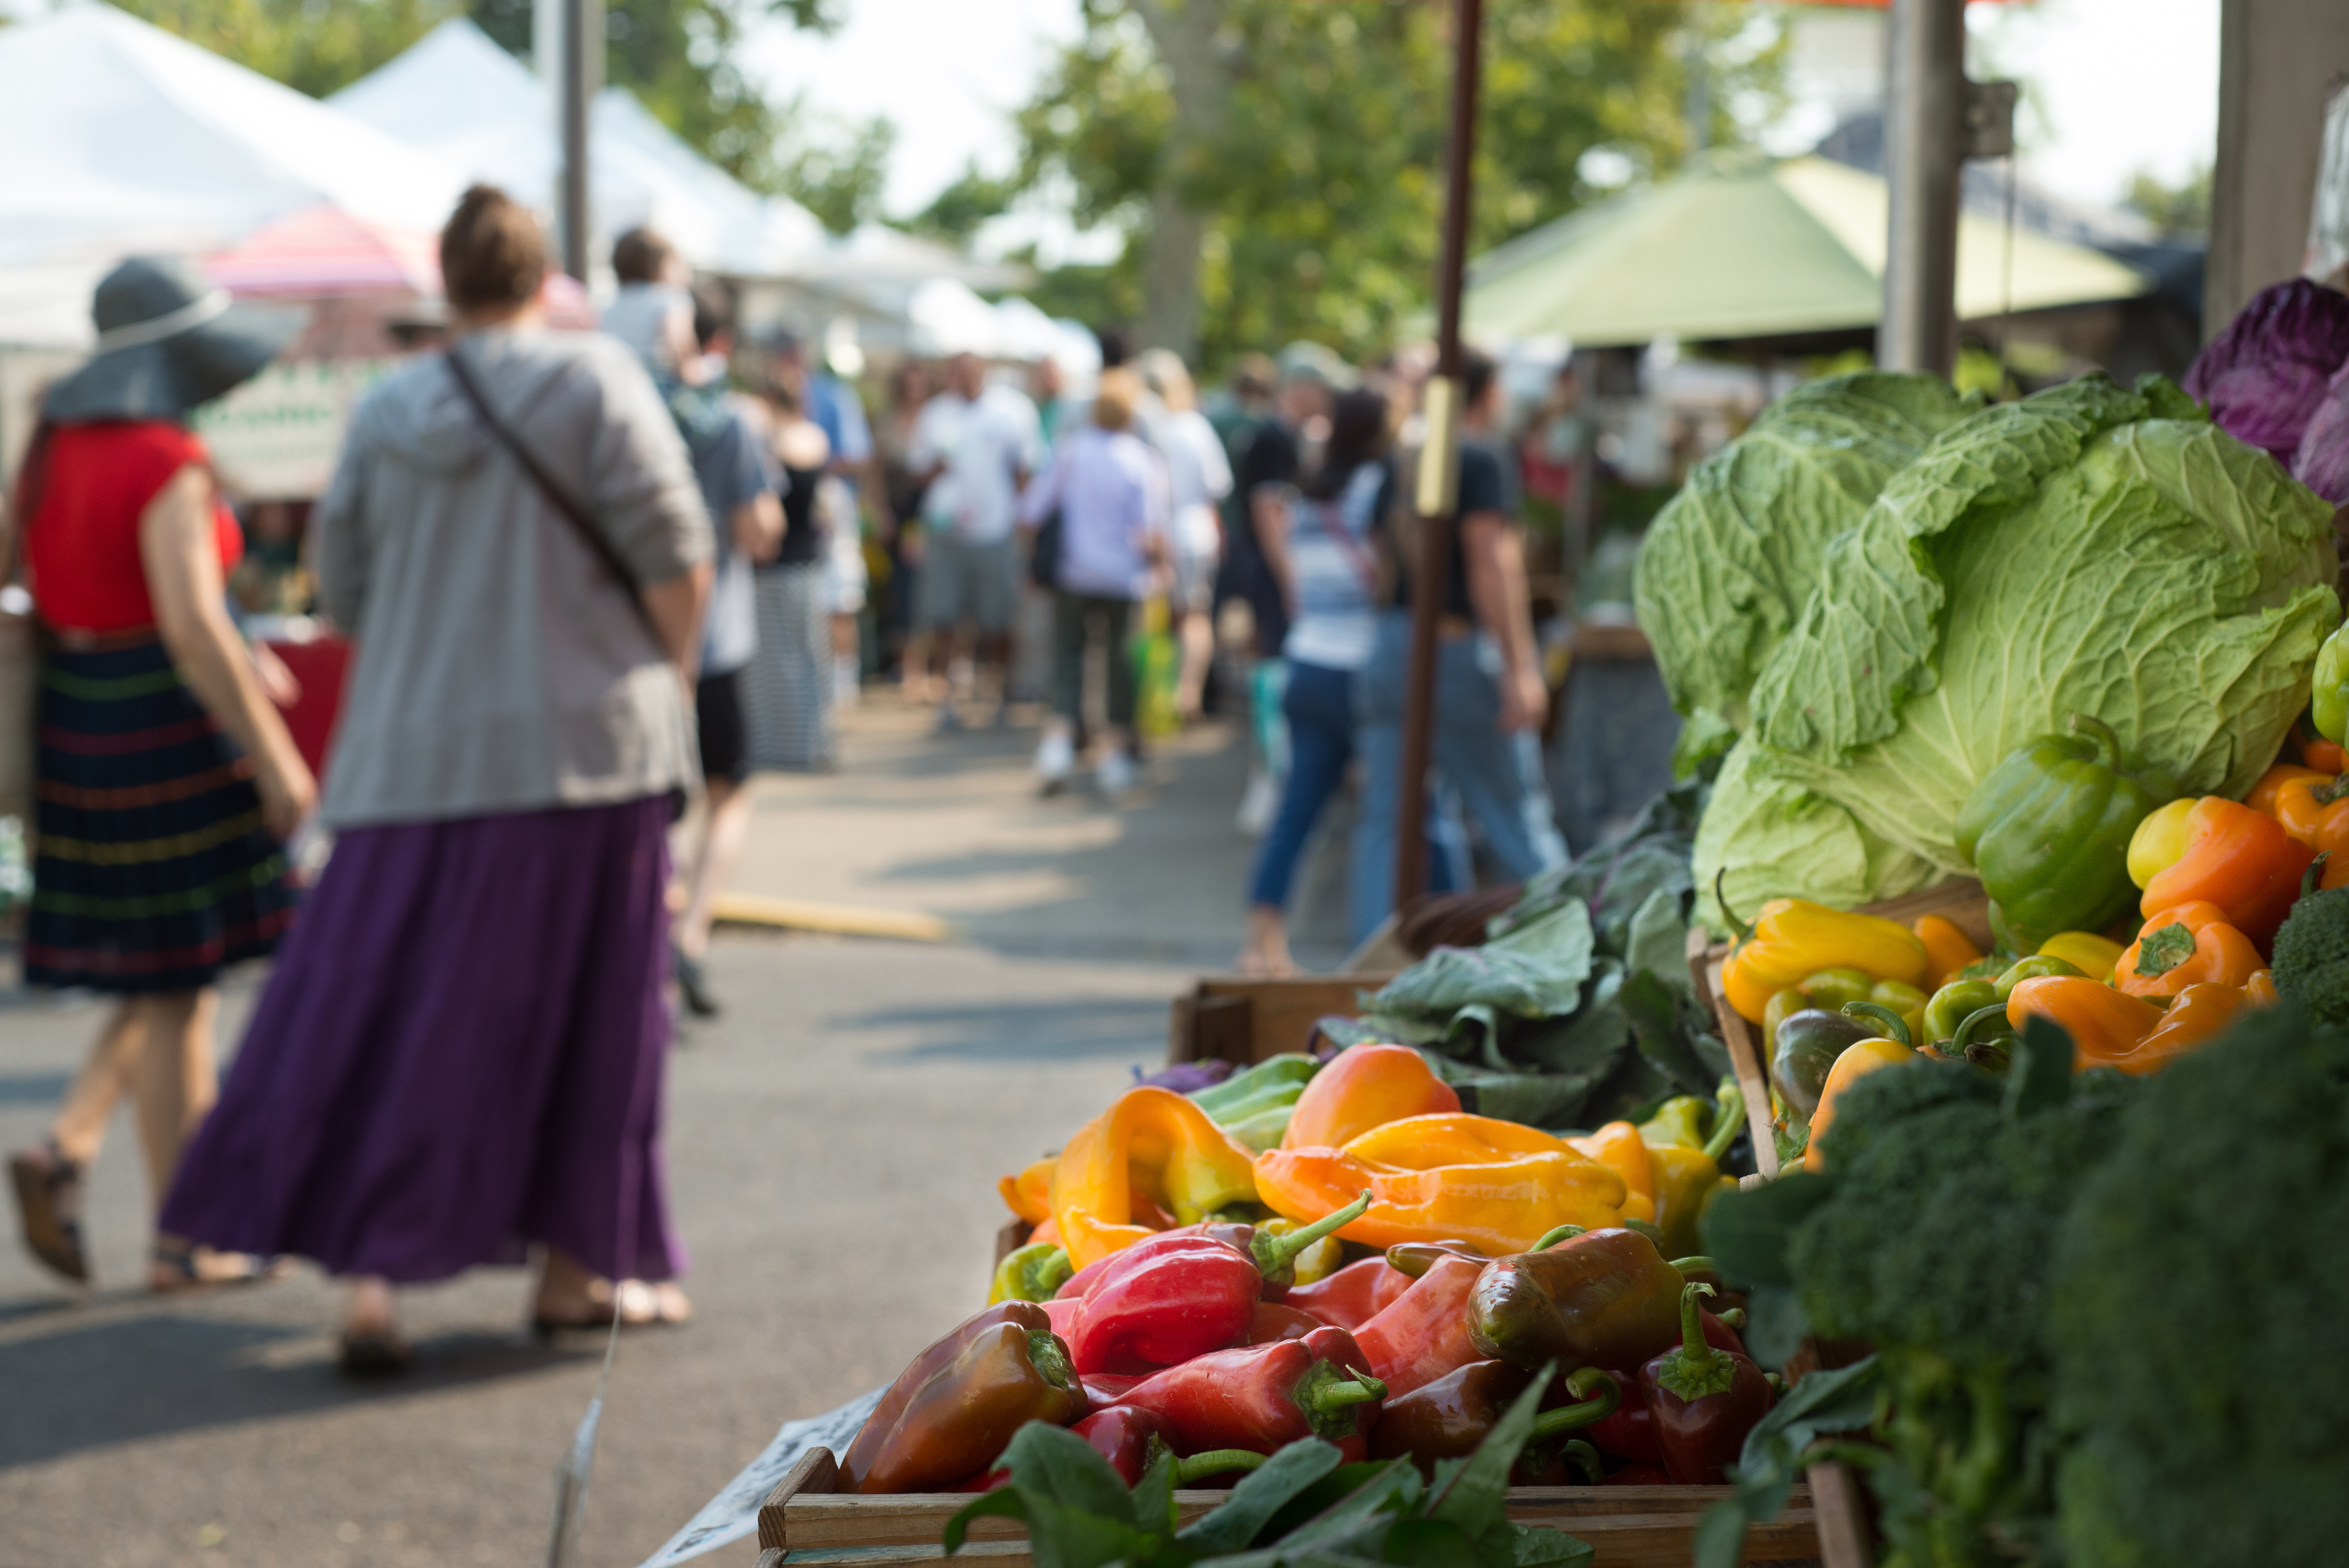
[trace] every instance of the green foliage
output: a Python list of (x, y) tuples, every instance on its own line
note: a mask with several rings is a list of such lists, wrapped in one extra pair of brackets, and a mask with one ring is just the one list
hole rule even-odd
[(2275, 939), (2272, 975), (2280, 993), (2322, 1022), (2337, 1025), (2349, 1024), (2349, 888), (2336, 888), (2304, 897), (2297, 903)]
[(2147, 219), (2167, 235), (2181, 237), (2202, 237), (2209, 232), (2213, 178), (2211, 166), (2205, 164), (2195, 169), (2182, 182), (2171, 184), (2145, 170), (2132, 176), (2123, 202)]
[(2168, 1568), (2222, 1563), (2270, 1563), (2329, 1562), (2349, 1532), (2349, 1342), (2340, 1331), (2340, 1303), (2349, 1299), (2349, 1030), (2319, 1026), (2288, 1006), (2252, 1015), (2227, 1036), (2152, 1078), (2126, 1120), (2118, 1150), (2083, 1185), (2064, 1225), (2049, 1281), (2057, 1424), (2068, 1446), (2059, 1473), (2063, 1544), (2072, 1563)]
[(1314, 1439), (1288, 1445), (1239, 1481), (1222, 1506), (1179, 1528), (1174, 1501), (1174, 1459), (1164, 1456), (1130, 1492), (1108, 1461), (1071, 1432), (1040, 1421), (1022, 1426), (1005, 1454), (1010, 1483), (966, 1505), (947, 1526), (943, 1541), (948, 1556), (960, 1551), (970, 1522), (988, 1515), (1015, 1518), (1026, 1524), (1038, 1568), (1102, 1568), (1115, 1561), (1134, 1568), (1276, 1568), (1286, 1563), (1338, 1568), (1582, 1568), (1593, 1556), (1589, 1546), (1556, 1530), (1516, 1525), (1506, 1517), (1505, 1503), (1510, 1470), (1530, 1436), (1547, 1373), (1539, 1376), (1467, 1460), (1444, 1461), (1428, 1484), (1410, 1460), (1341, 1466), (1338, 1449)]
[(464, 11), (463, 0), (119, 0), (121, 9), (314, 98), (330, 94), (395, 57), (442, 20)]
[[(1153, 194), (1169, 190), (1208, 220), (1200, 273), (1203, 356), (1214, 364), (1238, 351), (1309, 336), (1359, 355), (1377, 349), (1428, 299), (1438, 242), (1452, 48), (1447, 7), (1281, 0), (1084, 0), (1083, 29), (1016, 119), (1024, 149), (1016, 188), (1069, 192), (1080, 225), (1111, 224), (1127, 232), (1129, 256), (1146, 250)], [(1670, 173), (1691, 151), (1685, 113), (1692, 58), (1711, 74), (1709, 141), (1732, 141), (1776, 89), (1777, 55), (1733, 7), (1697, 7), (1681, 0), (1496, 0), (1488, 7), (1473, 248), (1483, 250), (1608, 192), (1580, 173), (1584, 153), (1602, 150), (1638, 177)]]

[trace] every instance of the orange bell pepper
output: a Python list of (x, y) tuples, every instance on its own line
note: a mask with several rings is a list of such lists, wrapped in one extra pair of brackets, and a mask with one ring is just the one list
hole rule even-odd
[(2271, 971), (2263, 967), (2252, 975), (2243, 987), (2250, 1004), (2254, 1006), (2265, 1006), (2276, 1005), (2280, 1000), (2280, 994), (2275, 985)]
[(2160, 1023), (2131, 1050), (2114, 1057), (2080, 1062), (2075, 1056), (2075, 1066), (2110, 1066), (2133, 1076), (2144, 1076), (2158, 1070), (2173, 1060), (2199, 1047), (2226, 1027), (2241, 1010), (2253, 1004), (2246, 988), (2217, 984), (2200, 984), (2185, 986), (2163, 1015)]
[(1366, 1043), (1343, 1050), (1308, 1082), (1292, 1108), (1282, 1148), (1340, 1148), (1360, 1135), (1387, 1122), (1425, 1115), (1460, 1112), (1463, 1107), (1455, 1090), (1437, 1078), (1418, 1051), (1401, 1045)]
[(1913, 922), (1912, 930), (1925, 948), (1928, 958), (1928, 976), (1923, 986), (1929, 993), (1940, 989), (1958, 972), (1983, 956), (1962, 930), (1945, 916), (1928, 914)]
[(1636, 1126), (1626, 1119), (1606, 1123), (1589, 1135), (1567, 1138), (1564, 1141), (1586, 1157), (1611, 1169), (1625, 1181), (1626, 1195), (1621, 1205), (1623, 1218), (1655, 1221), (1660, 1186), (1656, 1161)]
[(1826, 1169), (1821, 1140), (1835, 1118), (1837, 1100), (1852, 1082), (1880, 1069), (1918, 1060), (1922, 1054), (1889, 1038), (1874, 1038), (1852, 1044), (1837, 1057), (1823, 1084), (1818, 1103), (1809, 1119), (1808, 1140), (1804, 1157), (1804, 1169), (1816, 1172)]
[(2349, 772), (2349, 749), (2332, 740), (2312, 733), (2304, 724), (2296, 724), (2291, 735), (2302, 764), (2332, 775)]
[(1013, 1212), (1032, 1225), (1044, 1223), (1050, 1216), (1050, 1189), (1052, 1175), (1058, 1162), (1057, 1156), (1048, 1156), (1030, 1163), (1016, 1175), (1006, 1175), (999, 1179), (999, 1191)]
[(2263, 774), (2245, 799), (2244, 805), (2265, 815), (2277, 816), (2277, 794), (2286, 784), (2303, 779), (2330, 784), (2333, 778), (2313, 768), (2279, 761)]
[(2190, 985), (2206, 983), (2241, 987), (2265, 963), (2248, 935), (2229, 922), (2225, 910), (2208, 901), (2197, 901), (2149, 914), (2137, 941), (2124, 952), (2114, 971), (2114, 984), (2121, 992), (2137, 996), (2175, 996)]
[(1461, 1241), (1496, 1257), (1525, 1250), (1550, 1230), (1568, 1222), (1593, 1229), (1619, 1224), (1627, 1189), (1622, 1177), (1550, 1134), (1516, 1123), (1461, 1113), (1416, 1116), (1373, 1128), (1340, 1148), (1275, 1149), (1257, 1157), (1256, 1185), (1261, 1201), (1285, 1217), (1305, 1224), (1334, 1212), (1368, 1190), (1372, 1196), (1370, 1210), (1337, 1233), (1341, 1238), (1381, 1248), (1409, 1242)]
[(1050, 1187), (1051, 1212), (1074, 1265), (1080, 1268), (1142, 1240), (1165, 1227), (1149, 1222), (1163, 1217), (1182, 1224), (1195, 1223), (1224, 1209), (1256, 1200), (1252, 1152), (1222, 1131), (1191, 1099), (1161, 1088), (1143, 1087), (1128, 1090), (1072, 1139), (1055, 1161)]
[(2290, 836), (2277, 820), (2234, 801), (2212, 795), (2197, 800), (2188, 814), (2186, 841), (2179, 858), (2146, 882), (2139, 909), (2148, 919), (2163, 911), (2205, 902), (2218, 905), (2227, 922), (2260, 945), (2271, 941), (2300, 892), (2300, 880), (2316, 852)]
[[(2293, 769), (2292, 776), (2279, 782), (2268, 811), (2291, 837), (2315, 851), (2330, 854), (2321, 884), (2327, 889), (2349, 884), (2349, 789), (2339, 780), (2307, 769)], [(2270, 769), (2269, 778), (2285, 771), (2283, 764)]]
[(2163, 1009), (2097, 981), (2080, 976), (2042, 976), (2023, 980), (2013, 988), (2007, 1006), (2008, 1021), (2019, 1031), (2031, 1016), (2044, 1016), (2064, 1027), (2073, 1041), (2075, 1070), (2095, 1065), (2108, 1065), (2132, 1051), (2163, 1022)]

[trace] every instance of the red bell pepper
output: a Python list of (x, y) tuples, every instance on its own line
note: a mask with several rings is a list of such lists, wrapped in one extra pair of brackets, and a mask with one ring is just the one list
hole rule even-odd
[(1079, 1305), (1075, 1326), (1068, 1340), (1079, 1373), (1143, 1374), (1237, 1344), (1247, 1335), (1257, 1304), (1261, 1276), (1247, 1257), (1225, 1243), (1202, 1236), (1157, 1237), (1115, 1254)]
[(1652, 1415), (1649, 1409), (1636, 1373), (1613, 1368), (1609, 1372), (1628, 1396), (1613, 1413), (1589, 1426), (1586, 1436), (1603, 1451), (1622, 1459), (1661, 1467), (1664, 1453), (1657, 1438)]
[(1355, 1332), (1401, 1295), (1413, 1282), (1413, 1276), (1392, 1266), (1383, 1256), (1350, 1263), (1313, 1284), (1292, 1287), (1280, 1300), (1284, 1305), (1302, 1311), (1329, 1326)]
[(1469, 1302), (1487, 1261), (1476, 1256), (1455, 1253), (1437, 1257), (1428, 1271), (1390, 1305), (1361, 1328), (1356, 1336), (1374, 1375), (1386, 1384), (1392, 1398), (1406, 1394), (1475, 1361), (1486, 1358), (1469, 1336)]
[(1348, 1461), (1361, 1460), (1386, 1387), (1371, 1374), (1361, 1350), (1344, 1330), (1324, 1327), (1300, 1338), (1210, 1352), (1151, 1377), (1124, 1395), (1119, 1407), (1145, 1409), (1164, 1420), (1177, 1453), (1188, 1458), (1231, 1449), (1268, 1455), (1301, 1438), (1318, 1437), (1335, 1444)]
[(1222, 1242), (1238, 1250), (1254, 1264), (1261, 1278), (1260, 1299), (1281, 1300), (1292, 1286), (1296, 1260), (1311, 1246), (1366, 1212), (1371, 1197), (1366, 1192), (1353, 1202), (1306, 1226), (1275, 1235), (1251, 1224), (1212, 1221), (1166, 1230), (1129, 1248), (1104, 1256), (1074, 1274), (1054, 1293), (1058, 1298), (1088, 1298), (1108, 1276), (1136, 1265), (1135, 1254), (1149, 1255), (1150, 1249), (1202, 1238)]
[(1096, 1374), (1082, 1379), (1091, 1405), (1097, 1409), (1114, 1404), (1127, 1392), (1145, 1379), (1136, 1376), (1108, 1374)]
[(1670, 1479), (1678, 1484), (1712, 1484), (1724, 1481), (1726, 1467), (1739, 1458), (1748, 1433), (1770, 1410), (1775, 1396), (1761, 1369), (1743, 1355), (1720, 1349), (1708, 1343), (1700, 1316), (1699, 1297), (1713, 1293), (1709, 1285), (1693, 1282), (1684, 1287), (1682, 1299), (1682, 1345), (1651, 1359), (1641, 1369), (1640, 1381)]
[(916, 1357), (888, 1390), (841, 1459), (845, 1490), (869, 1494), (925, 1491), (957, 1484), (1001, 1454), (1018, 1428), (1033, 1418), (1066, 1425), (1087, 1414), (1088, 1396), (1068, 1363), (1068, 1348), (1051, 1331), (1048, 1315), (1037, 1303), (1006, 1302), (978, 1313)]
[(1260, 1345), (1281, 1339), (1299, 1338), (1328, 1326), (1309, 1315), (1288, 1306), (1286, 1303), (1260, 1303), (1255, 1307), (1253, 1318), (1243, 1342), (1247, 1345)]

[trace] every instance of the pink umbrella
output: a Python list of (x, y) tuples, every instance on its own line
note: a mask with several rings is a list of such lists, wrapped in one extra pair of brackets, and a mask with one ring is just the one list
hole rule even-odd
[(440, 287), (436, 236), (359, 219), (334, 205), (323, 204), (276, 220), (204, 260), (205, 272), (219, 284), (238, 296), (285, 295), (316, 298), (383, 293), (437, 294)]

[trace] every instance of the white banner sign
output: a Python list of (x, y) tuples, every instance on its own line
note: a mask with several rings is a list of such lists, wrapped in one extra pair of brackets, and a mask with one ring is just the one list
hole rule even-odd
[(198, 412), (193, 424), (209, 447), (223, 480), (239, 497), (247, 500), (301, 500), (323, 494), (339, 455), (351, 416), (367, 390), (399, 362), (391, 358), (298, 362), (274, 366)]
[(768, 1447), (641, 1568), (670, 1568), (755, 1532), (761, 1505), (806, 1449), (821, 1446), (843, 1454), (886, 1389), (876, 1389), (823, 1415), (786, 1423)]

